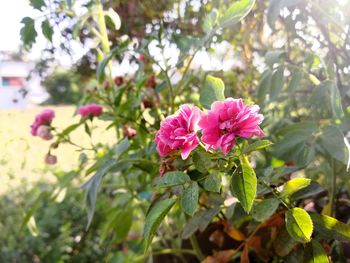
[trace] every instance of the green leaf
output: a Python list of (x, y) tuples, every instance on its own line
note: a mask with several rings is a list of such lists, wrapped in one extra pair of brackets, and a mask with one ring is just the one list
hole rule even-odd
[(339, 128), (333, 125), (329, 125), (322, 129), (322, 133), (320, 137), (320, 143), (323, 149), (333, 158), (342, 162), (347, 165), (349, 157), (349, 152), (346, 145), (344, 141), (344, 137), (343, 133), (339, 130)]
[(215, 26), (217, 22), (218, 14), (219, 13), (215, 10), (212, 10), (205, 18), (203, 22), (203, 23), (202, 27), (204, 32), (208, 32), (212, 30)]
[(186, 224), (183, 230), (182, 235), (182, 239), (188, 239), (194, 233), (198, 230), (203, 231), (204, 231), (212, 220), (220, 211), (221, 210), (219, 206), (206, 210), (202, 210), (197, 213), (191, 218), (189, 220)]
[(166, 187), (180, 185), (184, 184), (191, 181), (190, 177), (185, 173), (184, 172), (176, 171), (170, 171), (172, 172), (167, 172), (161, 179), (158, 184), (159, 187)]
[(82, 124), (82, 122), (78, 122), (80, 123), (73, 124), (64, 129), (61, 134), (64, 136), (68, 135), (69, 134), (76, 129)]
[(215, 192), (219, 193), (221, 188), (221, 177), (220, 173), (216, 172), (214, 172), (210, 174), (202, 181), (203, 187), (204, 189), (208, 191)]
[(231, 184), (230, 186), (232, 194), (236, 196), (240, 202), (244, 210), (249, 213), (251, 209), (256, 195), (257, 187), (257, 179), (255, 173), (248, 160), (244, 154), (240, 160), (240, 165), (235, 171), (231, 179)]
[(125, 138), (121, 140), (113, 147), (114, 156), (117, 160), (130, 146), (130, 142), (129, 144), (128, 138)]
[(281, 197), (289, 197), (296, 192), (306, 187), (310, 184), (311, 180), (312, 179), (304, 178), (294, 178), (285, 183), (283, 189), (281, 193)]
[(326, 84), (329, 89), (331, 106), (334, 118), (339, 119), (343, 118), (344, 116), (344, 112), (342, 106), (341, 96), (338, 88), (334, 81), (327, 80), (325, 86)]
[(289, 93), (294, 93), (300, 86), (303, 74), (302, 72), (298, 70), (299, 71), (294, 72), (291, 79), (287, 89)]
[(303, 263), (329, 263), (328, 257), (322, 246), (318, 241), (313, 239), (311, 242), (306, 245), (304, 253), (304, 258)]
[(237, 23), (243, 19), (250, 11), (254, 5), (255, 1), (256, 0), (241, 0), (237, 2), (235, 2), (224, 12), (222, 16), (219, 17), (219, 24), (222, 28), (229, 27)]
[(207, 109), (210, 109), (212, 103), (216, 101), (221, 101), (225, 100), (224, 92), (225, 88), (223, 81), (219, 78), (214, 77), (210, 75), (208, 75), (205, 82), (204, 88), (200, 90), (200, 102), (203, 107)]
[(33, 19), (29, 17), (24, 17), (21, 21), (21, 22), (23, 25), (23, 26), (20, 31), (21, 39), (26, 49), (30, 49), (35, 42), (36, 36), (37, 38), (37, 33), (35, 29), (35, 24)]
[(269, 69), (268, 69), (264, 71), (261, 77), (259, 84), (257, 88), (258, 92), (258, 99), (259, 105), (263, 105), (265, 101), (266, 97), (266, 96), (270, 91), (271, 87), (272, 75), (272, 71)]
[(312, 213), (310, 215), (313, 222), (315, 228), (315, 232), (324, 238), (329, 239), (335, 239), (340, 241), (349, 242), (350, 240), (350, 226), (341, 222), (336, 219), (335, 218), (324, 215)]
[(259, 140), (245, 147), (242, 151), (242, 153), (246, 154), (251, 152), (263, 149), (268, 147), (273, 144), (271, 141), (267, 140)]
[(273, 73), (272, 75), (270, 95), (270, 101), (273, 101), (277, 99), (279, 95), (282, 90), (284, 83), (284, 68), (283, 66), (279, 66)]
[(153, 205), (151, 209), (147, 215), (145, 221), (143, 238), (144, 240), (144, 253), (146, 253), (156, 231), (162, 221), (167, 214), (175, 203), (177, 199), (166, 199), (161, 201), (160, 201)]
[(41, 25), (43, 35), (51, 42), (52, 42), (53, 29), (52, 28), (48, 20), (47, 19), (43, 21)]
[(85, 194), (85, 199), (87, 208), (88, 222), (87, 227), (88, 229), (92, 221), (95, 209), (95, 207), (99, 186), (103, 176), (107, 174), (116, 164), (117, 164), (115, 159), (109, 159), (104, 163), (100, 166), (95, 175), (90, 178), (82, 187), (86, 191)]
[(211, 164), (210, 156), (207, 152), (195, 151), (193, 154), (192, 159), (195, 167), (199, 172), (203, 173), (207, 173), (209, 168), (210, 168)]
[(275, 198), (270, 198), (260, 201), (256, 201), (253, 206), (251, 216), (257, 221), (258, 221), (262, 222), (266, 220), (273, 214), (274, 214), (277, 209), (279, 205), (279, 200)]
[(298, 208), (297, 207), (287, 211), (285, 219), (286, 223), (286, 227), (288, 232), (292, 238), (293, 238), (298, 242), (305, 243), (309, 242), (313, 231), (313, 224), (311, 219), (309, 215), (304, 209)]
[(196, 182), (192, 182), (183, 192), (181, 196), (180, 203), (181, 201), (181, 207), (184, 212), (190, 216), (193, 216), (196, 210), (197, 210), (199, 194), (199, 188), (197, 183)]
[(283, 225), (279, 231), (276, 238), (273, 243), (273, 246), (275, 251), (278, 256), (283, 257), (284, 257), (290, 253), (296, 245), (297, 243), (288, 233), (285, 227)]
[(302, 0), (270, 0), (269, 3), (267, 14), (267, 21), (270, 28), (274, 30), (275, 28), (275, 24), (280, 13), (280, 10), (285, 7), (289, 7), (297, 4)]
[(315, 196), (316, 195), (326, 190), (320, 186), (317, 182), (311, 181), (309, 185), (297, 191), (291, 195), (291, 199), (294, 200), (304, 199)]
[(46, 5), (44, 0), (29, 0), (30, 2), (30, 4), (33, 8), (41, 11), (42, 7), (45, 7)]
[(280, 63), (287, 58), (287, 52), (283, 50), (274, 50), (272, 51), (268, 51), (265, 55), (265, 63), (272, 69), (274, 64), (276, 63)]
[(121, 20), (119, 16), (115, 10), (111, 8), (109, 8), (107, 14), (108, 16), (111, 20), (114, 25), (114, 29), (117, 30), (119, 30), (121, 26)]

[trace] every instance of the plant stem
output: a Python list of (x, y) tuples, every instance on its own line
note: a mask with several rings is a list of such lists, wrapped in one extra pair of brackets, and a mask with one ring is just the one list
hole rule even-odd
[(193, 234), (190, 238), (190, 240), (192, 247), (195, 252), (195, 254), (200, 261), (202, 261), (204, 258), (204, 256), (200, 248), (196, 237), (195, 238), (195, 234)]

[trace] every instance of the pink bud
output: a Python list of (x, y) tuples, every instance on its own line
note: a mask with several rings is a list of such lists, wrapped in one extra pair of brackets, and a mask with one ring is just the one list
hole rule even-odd
[(128, 126), (125, 126), (123, 131), (123, 135), (126, 137), (131, 138), (135, 136), (136, 136), (137, 132), (136, 130)]
[(44, 125), (40, 125), (42, 126), (39, 126), (37, 132), (37, 136), (38, 136), (45, 140), (51, 140), (53, 137), (52, 132), (51, 134), (49, 126)]
[(57, 163), (57, 156), (49, 154), (48, 153), (45, 157), (45, 163), (49, 165), (53, 165)]

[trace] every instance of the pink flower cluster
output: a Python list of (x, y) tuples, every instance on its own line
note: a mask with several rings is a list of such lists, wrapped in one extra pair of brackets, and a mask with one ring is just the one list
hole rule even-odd
[(226, 155), (234, 147), (236, 138), (240, 137), (245, 138), (250, 138), (254, 136), (262, 137), (264, 134), (259, 126), (263, 120), (263, 115), (259, 114), (259, 105), (250, 106), (244, 105), (242, 99), (227, 98), (225, 101), (216, 101), (211, 105), (211, 109), (206, 112), (201, 112), (199, 108), (194, 106), (184, 105), (180, 106), (180, 111), (176, 114), (168, 117), (163, 120), (155, 138), (155, 142), (157, 145), (157, 150), (160, 156), (166, 156), (180, 150), (182, 159), (186, 159), (189, 155), (199, 144), (199, 139), (197, 133), (201, 129), (202, 135), (201, 139), (207, 151), (211, 149), (217, 150), (220, 149)]
[(101, 105), (95, 104), (91, 104), (82, 106), (78, 109), (78, 113), (83, 117), (97, 117), (101, 115), (103, 110), (103, 107)]
[(34, 136), (38, 136), (46, 140), (48, 140), (52, 139), (52, 135), (50, 131), (50, 127), (51, 123), (55, 116), (55, 112), (53, 110), (49, 109), (45, 109), (35, 117), (35, 119), (31, 126), (31, 134)]

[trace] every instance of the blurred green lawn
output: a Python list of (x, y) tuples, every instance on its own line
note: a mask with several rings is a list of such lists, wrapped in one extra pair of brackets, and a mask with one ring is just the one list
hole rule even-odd
[[(38, 180), (56, 180), (52, 172), (56, 169), (68, 171), (77, 167), (79, 154), (76, 148), (68, 144), (61, 145), (53, 152), (58, 158), (58, 163), (54, 166), (47, 166), (43, 161), (45, 156), (52, 141), (45, 141), (37, 137), (30, 136), (30, 126), (36, 116), (44, 107), (37, 107), (24, 110), (4, 110), (0, 111), (0, 143), (1, 147), (0, 156), (0, 174), (1, 178), (0, 191), (0, 195), (20, 185), (34, 182)], [(47, 106), (56, 112), (56, 117), (53, 122), (53, 126), (61, 130), (69, 125), (79, 121), (79, 116), (73, 117), (76, 108), (73, 106)], [(101, 142), (112, 144), (115, 140), (114, 134), (112, 130), (108, 131), (105, 130), (107, 124), (102, 121), (94, 120), (94, 126), (93, 139), (94, 143)], [(90, 143), (90, 139), (84, 132), (84, 128), (82, 126), (71, 135), (72, 141), (83, 146), (89, 147)]]

